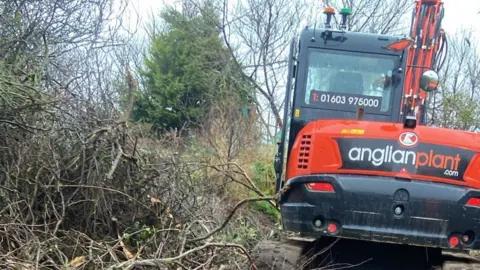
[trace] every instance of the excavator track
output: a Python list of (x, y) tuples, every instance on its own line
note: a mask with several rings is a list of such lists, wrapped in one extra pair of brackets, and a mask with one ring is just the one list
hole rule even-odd
[(300, 258), (302, 257), (303, 249), (301, 245), (296, 245), (292, 243), (277, 241), (266, 240), (261, 242), (255, 247), (254, 254), (254, 258), (256, 269), (260, 270), (265, 269), (281, 269), (290, 270), (297, 269), (301, 268)]
[(467, 270), (480, 269), (480, 258), (476, 257), (469, 254), (456, 253), (444, 252), (443, 255), (443, 261), (442, 265), (433, 269), (446, 270)]
[(480, 259), (465, 252), (447, 252), (436, 249), (428, 252), (422, 252), (426, 248), (378, 243), (344, 240), (342, 244), (330, 240), (322, 241), (298, 238), (287, 238), (279, 241), (265, 240), (258, 243), (253, 252), (256, 269), (261, 270), (281, 270), (334, 269), (390, 269), (407, 269), (412, 270), (416, 269), (435, 270), (467, 270), (480, 269)]

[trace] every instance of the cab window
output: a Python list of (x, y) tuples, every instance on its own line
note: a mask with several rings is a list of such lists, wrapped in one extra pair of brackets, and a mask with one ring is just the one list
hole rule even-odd
[(390, 111), (390, 100), (392, 96), (392, 74), (395, 67), (395, 57), (391, 56), (379, 55), (362, 53), (319, 51), (321, 50), (312, 50), (309, 54), (306, 83), (305, 96), (305, 103), (308, 105), (339, 110), (355, 111), (359, 107), (363, 107), (367, 113), (372, 112), (384, 113)]

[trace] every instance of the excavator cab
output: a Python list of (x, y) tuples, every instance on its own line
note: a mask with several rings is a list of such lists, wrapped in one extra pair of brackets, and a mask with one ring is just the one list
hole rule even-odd
[[(288, 149), (283, 148), (287, 141), (285, 137), (280, 140), (279, 151), (277, 158), (277, 173), (281, 175), (280, 159), (284, 157), (283, 151), (289, 152), (299, 131), (312, 121), (323, 119), (355, 120), (361, 110), (365, 121), (396, 122), (401, 121), (401, 103), (394, 100), (401, 100), (403, 95), (403, 85), (406, 54), (406, 50), (389, 50), (388, 46), (402, 40), (401, 37), (352, 32), (338, 31), (330, 29), (318, 29), (306, 28), (302, 31), (297, 43), (292, 39), (291, 50), (292, 57), (296, 58), (295, 62), (291, 61), (289, 68), (287, 96), (284, 119), (290, 119), (290, 124), (286, 125), (283, 134), (288, 134)], [(277, 189), (281, 184), (277, 178)]]

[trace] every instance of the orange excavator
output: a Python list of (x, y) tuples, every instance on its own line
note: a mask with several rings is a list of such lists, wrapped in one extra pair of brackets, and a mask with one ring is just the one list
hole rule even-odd
[[(338, 13), (330, 6), (324, 9), (325, 21), (323, 28), (307, 27), (291, 42), (284, 118), (286, 122), (275, 160), (278, 200), (284, 230), (295, 234), (297, 238), (305, 239), (338, 238), (416, 246), (436, 250), (475, 250), (480, 248), (480, 135), (463, 131), (427, 126), (426, 122), (429, 113), (428, 96), (439, 88), (439, 71), (445, 62), (448, 45), (441, 23), (444, 16), (444, 8), (441, 0), (417, 0), (413, 13), (410, 35), (404, 37), (368, 33), (352, 32), (347, 29), (350, 8), (341, 9)], [(333, 27), (333, 22), (339, 14), (338, 27)]]

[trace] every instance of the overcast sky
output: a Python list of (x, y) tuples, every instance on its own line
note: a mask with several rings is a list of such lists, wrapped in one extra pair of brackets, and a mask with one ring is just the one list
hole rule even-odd
[(461, 27), (467, 27), (472, 28), (473, 36), (476, 40), (479, 45), (480, 37), (480, 14), (477, 13), (480, 12), (480, 0), (444, 0), (445, 12), (445, 16), (443, 20), (442, 24), (447, 33), (453, 33)]
[[(445, 16), (442, 24), (448, 35), (454, 34), (459, 28), (464, 27), (473, 28), (473, 36), (480, 46), (480, 14), (477, 13), (480, 11), (480, 0), (444, 0)], [(175, 0), (131, 0), (132, 4), (131, 6), (139, 15), (140, 20), (147, 23), (151, 13), (157, 13), (165, 4), (173, 4)], [(133, 16), (130, 24), (134, 24)], [(415, 0), (411, 0), (413, 5), (414, 1)]]

